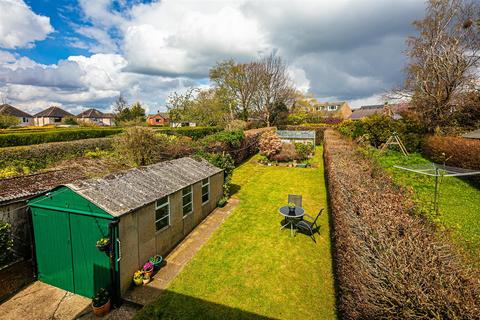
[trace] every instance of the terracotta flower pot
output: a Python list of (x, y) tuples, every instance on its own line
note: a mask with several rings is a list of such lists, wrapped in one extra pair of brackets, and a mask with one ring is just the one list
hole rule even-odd
[(154, 268), (152, 267), (151, 269), (145, 270), (144, 271), (145, 274), (150, 278), (152, 276)]
[(103, 305), (99, 307), (95, 307), (92, 302), (93, 313), (97, 316), (102, 316), (106, 314), (110, 311), (111, 305), (111, 301), (109, 298), (108, 302)]

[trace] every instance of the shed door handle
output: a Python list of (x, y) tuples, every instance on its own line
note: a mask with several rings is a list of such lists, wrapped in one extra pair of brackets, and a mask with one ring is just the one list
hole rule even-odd
[(118, 244), (118, 257), (117, 262), (119, 262), (120, 261), (122, 257), (121, 250), (121, 243), (119, 239), (117, 238), (116, 240)]

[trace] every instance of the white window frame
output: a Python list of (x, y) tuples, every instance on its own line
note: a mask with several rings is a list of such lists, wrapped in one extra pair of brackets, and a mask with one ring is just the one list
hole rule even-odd
[[(207, 204), (210, 200), (210, 194), (211, 196), (210, 187), (210, 177), (209, 177), (205, 179), (207, 179), (207, 183), (205, 184), (203, 184), (203, 181), (204, 179), (201, 180), (201, 193), (202, 205)], [(204, 186), (208, 186), (208, 190), (207, 192), (208, 196), (208, 200), (204, 202), (203, 201), (203, 195), (204, 197), (203, 188)]]
[[(193, 185), (190, 185), (190, 186), (183, 188), (182, 189), (182, 210), (183, 218), (184, 218), (192, 213), (194, 209), (193, 200)], [(187, 188), (190, 188), (190, 192), (189, 193), (191, 196), (191, 201), (188, 203), (184, 205), (183, 202), (184, 197), (188, 195), (188, 192), (185, 196), (183, 193), (183, 190)], [(189, 206), (187, 205), (191, 205), (191, 211), (190, 211), (186, 213), (184, 211), (185, 207)]]
[[(154, 224), (154, 225), (156, 232), (160, 232), (170, 227), (171, 208), (170, 205), (170, 196), (166, 196), (167, 198), (167, 202), (159, 206), (158, 205), (158, 201), (164, 198), (164, 197), (161, 198), (156, 201), (155, 201)], [(157, 220), (156, 218), (156, 214), (157, 210), (162, 208), (166, 206), (168, 206), (168, 214), (165, 216)], [(164, 227), (160, 229), (157, 230), (156, 227), (157, 222), (164, 219), (168, 219), (168, 224)]]

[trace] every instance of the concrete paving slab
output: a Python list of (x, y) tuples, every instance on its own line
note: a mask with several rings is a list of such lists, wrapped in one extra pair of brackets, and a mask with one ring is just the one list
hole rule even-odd
[(54, 319), (58, 320), (63, 319), (73, 319), (84, 310), (90, 306), (91, 299), (80, 296), (38, 281), (36, 281), (19, 292), (8, 300), (0, 305), (0, 319), (36, 319), (40, 320), (47, 319)]

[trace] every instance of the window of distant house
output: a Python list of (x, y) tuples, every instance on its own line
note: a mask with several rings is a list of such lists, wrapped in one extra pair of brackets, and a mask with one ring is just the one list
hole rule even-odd
[(61, 122), (62, 119), (59, 117), (55, 117), (54, 120), (55, 123), (57, 123)]
[(154, 120), (157, 122), (158, 123), (162, 120), (158, 118)]
[(155, 214), (155, 225), (156, 231), (162, 230), (163, 229), (170, 225), (170, 210), (169, 197), (167, 196), (156, 201)]
[(337, 106), (335, 105), (332, 105), (328, 106), (328, 108), (329, 111), (333, 111), (337, 110)]
[(182, 196), (183, 212), (183, 216), (185, 216), (192, 212), (193, 210), (193, 197), (192, 186), (185, 187), (187, 188), (182, 189)]
[(209, 200), (210, 187), (210, 183), (209, 178), (207, 178), (202, 180), (202, 204), (204, 204), (208, 202)]
[(25, 116), (24, 118), (23, 116), (22, 121), (24, 123), (28, 122), (28, 120)]

